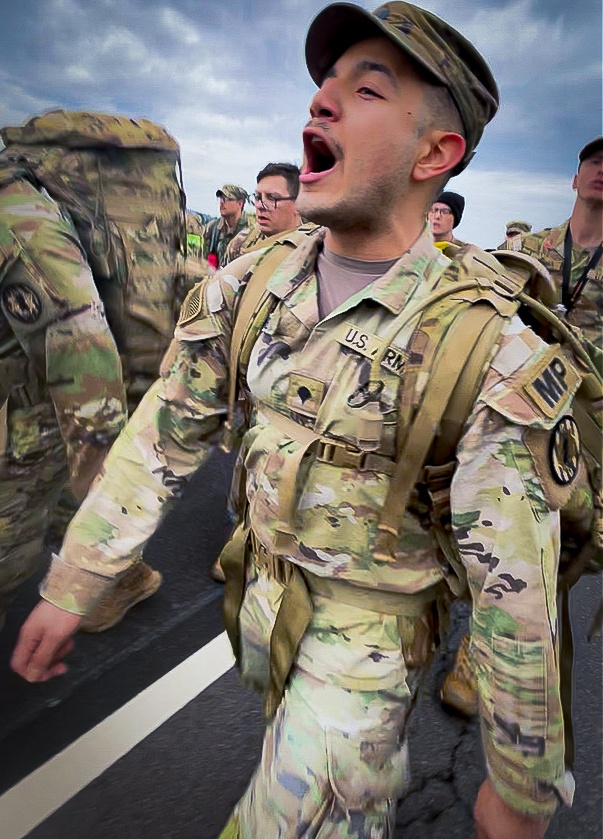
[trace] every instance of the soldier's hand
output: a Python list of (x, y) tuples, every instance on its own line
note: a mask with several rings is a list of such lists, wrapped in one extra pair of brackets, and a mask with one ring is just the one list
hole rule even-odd
[(478, 794), (474, 814), (476, 825), (476, 839), (543, 839), (549, 824), (549, 818), (538, 818), (522, 814), (510, 808), (498, 794), (488, 778), (482, 785)]
[(72, 636), (77, 631), (81, 618), (77, 615), (65, 611), (43, 600), (33, 610), (22, 627), (11, 660), (11, 666), (14, 671), (30, 682), (43, 682), (55, 676), (62, 675), (69, 669), (63, 660), (73, 648), (74, 644)]

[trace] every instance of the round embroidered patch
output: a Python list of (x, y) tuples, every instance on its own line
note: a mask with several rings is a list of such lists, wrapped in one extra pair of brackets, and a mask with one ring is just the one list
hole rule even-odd
[(549, 459), (552, 476), (558, 485), (567, 486), (575, 479), (579, 468), (581, 445), (579, 429), (574, 419), (569, 416), (565, 416), (557, 424), (552, 431), (549, 448)]
[(2, 303), (7, 314), (23, 323), (30, 324), (34, 323), (39, 319), (42, 312), (42, 303), (40, 298), (28, 285), (18, 283), (7, 287), (2, 293)]

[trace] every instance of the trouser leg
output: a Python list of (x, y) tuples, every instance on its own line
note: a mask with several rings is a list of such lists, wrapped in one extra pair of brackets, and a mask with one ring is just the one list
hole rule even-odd
[(26, 462), (19, 462), (6, 455), (0, 462), (0, 612), (5, 609), (11, 595), (39, 566), (42, 560), (44, 538), (49, 516), (67, 476), (67, 467), (63, 445), (59, 438), (49, 434), (44, 441), (44, 449)]
[(410, 707), (410, 694), (406, 691), (351, 691), (321, 683), (299, 669), (293, 677), (275, 718), (266, 731), (260, 763), (245, 794), (235, 809), (234, 824), (238, 824), (240, 839), (256, 839), (261, 835), (276, 839), (394, 839), (397, 802), (404, 794), (408, 779), (407, 747), (400, 739)]

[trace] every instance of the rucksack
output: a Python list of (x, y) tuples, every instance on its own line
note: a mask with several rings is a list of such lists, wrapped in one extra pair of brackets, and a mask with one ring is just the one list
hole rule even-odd
[(178, 143), (162, 128), (149, 121), (98, 113), (54, 110), (32, 119), (20, 127), (5, 127), (0, 132), (5, 147), (0, 154), (0, 184), (22, 177), (48, 192), (71, 217), (86, 255), (121, 356), (130, 410), (134, 407), (158, 375), (160, 360), (171, 339), (177, 317), (179, 284), (182, 273), (182, 257), (186, 246), (185, 203)]

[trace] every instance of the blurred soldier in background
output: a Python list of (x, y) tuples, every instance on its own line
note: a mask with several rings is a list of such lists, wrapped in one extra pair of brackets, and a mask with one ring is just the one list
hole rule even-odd
[(0, 437), (0, 628), (4, 623), (11, 592), (40, 566), (47, 523), (67, 477), (75, 498), (82, 500), (108, 449), (126, 420), (126, 408), (121, 366), (117, 348), (104, 315), (103, 306), (72, 222), (49, 196), (35, 187), (22, 171), (0, 160)]
[(583, 329), (587, 337), (600, 349), (603, 345), (603, 334), (601, 328), (601, 316), (603, 306), (603, 135), (586, 144), (579, 154), (577, 173), (573, 176), (572, 187), (577, 195), (570, 218), (557, 227), (547, 228), (535, 233), (527, 233), (504, 247), (522, 252), (538, 259), (550, 272), (557, 291), (558, 302), (563, 308), (568, 322)]
[(518, 250), (519, 240), (522, 235), (529, 233), (532, 229), (532, 225), (528, 222), (520, 220), (511, 220), (506, 224), (505, 241), (499, 248), (504, 248), (506, 243), (511, 243), (510, 249)]
[(456, 192), (446, 191), (441, 193), (431, 207), (429, 214), (429, 219), (432, 233), (437, 246), (451, 244), (461, 247), (467, 243), (455, 238), (453, 231), (461, 222), (465, 205), (465, 198)]
[(208, 222), (203, 231), (202, 254), (213, 268), (221, 267), (225, 264), (227, 247), (237, 234), (244, 230), (248, 231), (249, 221), (243, 210), (249, 194), (241, 187), (234, 184), (226, 184), (216, 191), (216, 196), (219, 200), (219, 218)]
[[(163, 128), (147, 121), (105, 114), (56, 110), (30, 120), (24, 126), (3, 128), (1, 135), (6, 147), (0, 155), (0, 164), (7, 171), (47, 191), (74, 224), (120, 354), (129, 414), (133, 412), (151, 383), (156, 379), (160, 362), (171, 338), (180, 304), (190, 285), (183, 284), (182, 254), (185, 234), (184, 195), (181, 182), (179, 145)], [(154, 593), (161, 584), (161, 574), (139, 560), (80, 627), (87, 631), (102, 631), (116, 624), (131, 606)], [(55, 503), (47, 541), (53, 544), (60, 542), (67, 524), (78, 506), (68, 488)]]

